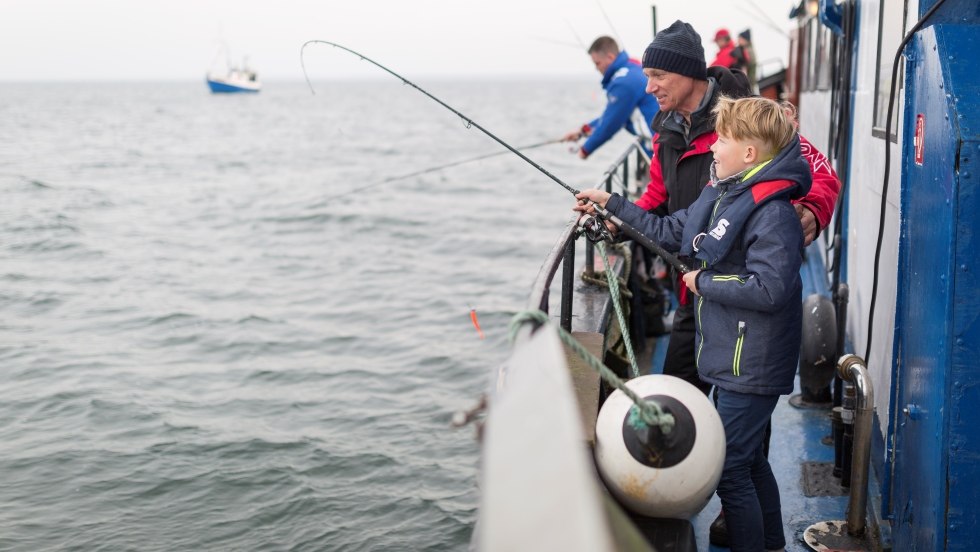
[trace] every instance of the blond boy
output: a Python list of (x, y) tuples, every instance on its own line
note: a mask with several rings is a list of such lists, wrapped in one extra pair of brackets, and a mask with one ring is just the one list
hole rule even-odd
[[(578, 194), (576, 198), (597, 203), (668, 250), (690, 259), (690, 266), (698, 267), (682, 277), (690, 290), (696, 294), (696, 358), (699, 378), (717, 388), (717, 408), (726, 430), (726, 459), (718, 490), (728, 527), (732, 551), (780, 550), (785, 546), (778, 488), (762, 446), (767, 423), (780, 395), (792, 393), (801, 335), (801, 277), (803, 237), (798, 217), (789, 200), (806, 195), (811, 183), (810, 167), (802, 156), (793, 118), (779, 103), (763, 98), (721, 99), (714, 109), (718, 139), (711, 147), (714, 157), (709, 183), (691, 206), (668, 217), (656, 217), (617, 195), (591, 189)], [(578, 203), (573, 209), (594, 212), (590, 203)]]

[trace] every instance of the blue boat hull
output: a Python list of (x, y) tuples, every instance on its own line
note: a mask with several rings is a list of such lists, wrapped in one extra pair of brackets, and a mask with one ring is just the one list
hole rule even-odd
[(258, 93), (260, 89), (254, 88), (247, 88), (207, 79), (207, 83), (212, 93)]

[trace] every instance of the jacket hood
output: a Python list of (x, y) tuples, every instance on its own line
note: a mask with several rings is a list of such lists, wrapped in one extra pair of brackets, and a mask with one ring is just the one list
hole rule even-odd
[[(789, 144), (779, 151), (775, 157), (756, 171), (748, 170), (748, 176), (741, 179), (731, 178), (713, 184), (724, 186), (734, 184), (733, 193), (740, 193), (760, 182), (788, 181), (795, 184), (787, 188), (781, 187), (778, 191), (792, 199), (803, 197), (809, 192), (812, 182), (812, 176), (809, 164), (802, 155), (799, 137), (797, 134)], [(756, 190), (752, 192), (761, 198), (765, 191), (761, 190)]]
[(622, 50), (616, 58), (605, 71), (601, 83), (604, 89), (619, 70), (625, 67), (630, 62), (629, 57), (625, 50)]
[[(752, 95), (752, 90), (747, 75), (740, 70), (717, 66), (712, 66), (707, 69), (707, 74), (709, 78), (714, 78), (718, 84), (718, 91), (726, 96), (733, 98), (747, 97)], [(716, 100), (713, 99), (711, 107)]]

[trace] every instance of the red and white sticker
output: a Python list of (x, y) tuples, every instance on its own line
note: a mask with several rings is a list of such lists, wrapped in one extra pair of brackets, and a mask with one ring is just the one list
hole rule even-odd
[(921, 166), (923, 165), (924, 150), (924, 116), (921, 114), (917, 114), (914, 139), (914, 158), (915, 164)]

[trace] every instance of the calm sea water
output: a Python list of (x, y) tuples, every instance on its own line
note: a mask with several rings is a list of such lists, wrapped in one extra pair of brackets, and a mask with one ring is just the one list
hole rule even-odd
[[(524, 306), (530, 282), (569, 217), (571, 196), (511, 153), (383, 185), (388, 178), (502, 149), (494, 142), (418, 92), (393, 80), (367, 83), (319, 83), (313, 96), (303, 83), (272, 83), (258, 96), (211, 96), (203, 83), (0, 84), (0, 356), (0, 550), (465, 550), (477, 516), (479, 451), (472, 428), (451, 429), (451, 414), (474, 404), (508, 350), (506, 324)], [(558, 137), (602, 110), (598, 82), (584, 78), (574, 82), (418, 82), (514, 146)], [(620, 148), (612, 144), (584, 163), (559, 144), (527, 153), (575, 188), (592, 185)], [(468, 316), (475, 307), (487, 339), (480, 340)]]

